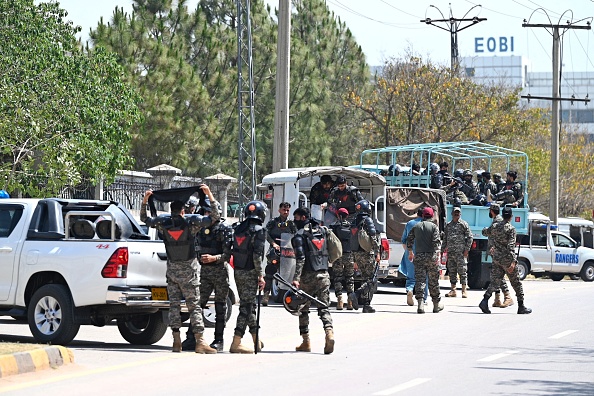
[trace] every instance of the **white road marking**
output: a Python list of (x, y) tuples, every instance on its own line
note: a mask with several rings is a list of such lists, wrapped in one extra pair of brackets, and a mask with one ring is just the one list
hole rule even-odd
[(579, 330), (568, 330), (563, 332), (562, 332), (549, 337), (549, 339), (558, 339), (563, 337), (574, 333), (578, 331)]
[(493, 355), (477, 360), (480, 362), (489, 362), (502, 358), (518, 353), (518, 351), (506, 351), (506, 352)]
[(396, 393), (402, 391), (429, 381), (432, 380), (429, 378), (418, 378), (407, 382), (385, 390), (374, 393), (373, 395), (383, 396), (387, 395), (391, 395)]

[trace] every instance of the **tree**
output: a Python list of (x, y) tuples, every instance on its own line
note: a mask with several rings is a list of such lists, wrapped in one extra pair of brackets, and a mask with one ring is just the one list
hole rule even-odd
[(84, 178), (92, 182), (104, 178), (109, 181), (114, 178), (118, 170), (127, 165), (129, 160), (129, 127), (140, 118), (137, 108), (138, 96), (122, 79), (122, 71), (114, 56), (100, 49), (83, 54), (76, 41), (75, 34), (77, 30), (63, 20), (67, 14), (54, 3), (34, 4), (32, 0), (1, 0), (0, 5), (0, 157), (0, 188), (34, 196), (45, 196), (55, 194), (65, 185), (74, 185)]

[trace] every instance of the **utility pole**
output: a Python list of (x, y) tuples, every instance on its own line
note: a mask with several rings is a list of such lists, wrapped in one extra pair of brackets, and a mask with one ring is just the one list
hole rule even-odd
[(291, 23), (290, 0), (279, 0), (279, 9), (277, 51), (276, 85), (275, 108), (274, 123), (273, 156), (272, 171), (277, 172), (284, 168), (288, 168), (289, 134), (289, 102), (290, 80), (290, 39)]
[[(450, 8), (450, 18), (445, 18), (440, 9), (433, 5), (430, 5), (430, 7), (437, 9), (443, 19), (432, 20), (430, 17), (420, 21), (446, 31), (450, 31), (451, 41), (451, 68), (452, 72), (457, 72), (459, 66), (458, 55), (459, 57), (458, 46), (458, 42), (457, 33), (467, 28), (475, 25), (482, 21), (486, 21), (488, 19), (475, 17), (471, 18), (466, 18), (467, 14), (475, 8), (481, 5), (476, 5), (468, 10), (462, 18), (454, 18), (452, 12), (451, 5)], [(437, 25), (433, 22), (445, 22), (449, 24), (448, 28)], [(460, 26), (465, 22), (472, 22), (464, 26)]]
[(250, 0), (236, 0), (237, 6), (237, 26), (238, 60), (237, 64), (238, 72), (238, 146), (239, 180), (238, 201), (241, 210), (248, 201), (255, 199), (256, 195), (256, 151), (254, 105), (253, 72), (252, 43), (250, 8)]
[(560, 97), (560, 46), (561, 36), (559, 32), (560, 29), (584, 29), (591, 30), (590, 22), (585, 26), (579, 26), (568, 23), (564, 25), (554, 24), (530, 24), (525, 20), (521, 27), (543, 27), (552, 29), (553, 43), (552, 56), (553, 78), (553, 88), (552, 97), (545, 97), (526, 95), (521, 97), (529, 100), (533, 99), (552, 100), (551, 148), (550, 179), (550, 205), (549, 216), (553, 224), (558, 224), (559, 213), (559, 145), (560, 140), (559, 136), (560, 114), (560, 101), (581, 102), (589, 103), (590, 99), (564, 98)]

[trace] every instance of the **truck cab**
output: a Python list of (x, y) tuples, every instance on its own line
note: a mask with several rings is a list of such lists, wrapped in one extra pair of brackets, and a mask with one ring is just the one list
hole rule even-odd
[[(455, 170), (470, 170), (474, 176), (483, 171), (505, 175), (507, 171), (513, 170), (517, 172), (524, 197), (519, 207), (513, 207), (513, 215), (511, 224), (515, 227), (518, 235), (525, 235), (528, 231), (528, 195), (527, 191), (528, 157), (523, 152), (476, 141), (414, 144), (371, 149), (363, 151), (360, 157), (360, 164), (377, 163), (378, 171), (386, 165), (390, 168), (386, 177), (387, 197), (393, 190), (399, 199), (388, 199), (388, 214), (387, 237), (400, 242), (407, 221), (414, 218), (416, 210), (421, 203), (414, 203), (408, 199), (406, 191), (413, 192), (418, 189), (417, 195), (425, 193), (427, 197), (443, 194), (443, 205), (440, 199), (434, 197), (432, 203), (429, 199), (423, 204), (432, 206), (437, 215), (440, 227), (451, 220), (451, 215), (455, 200), (451, 192), (444, 189), (431, 189), (433, 176), (431, 164), (449, 163), (449, 180), (457, 180), (456, 189), (464, 189), (463, 180), (454, 177)], [(491, 258), (487, 253), (487, 238), (482, 235), (482, 229), (491, 225), (492, 220), (489, 216), (489, 207), (491, 203), (485, 199), (476, 204), (461, 204), (462, 218), (469, 224), (474, 240), (469, 256), (468, 275), (469, 286), (474, 289), (486, 288), (490, 280)], [(397, 264), (391, 264), (387, 276), (394, 276), (397, 272)], [(389, 215), (391, 211), (403, 213), (397, 217)], [(395, 253), (401, 257), (404, 249), (400, 247)]]

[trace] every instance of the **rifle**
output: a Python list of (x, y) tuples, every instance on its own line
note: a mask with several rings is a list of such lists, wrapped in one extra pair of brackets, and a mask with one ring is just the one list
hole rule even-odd
[(289, 288), (293, 292), (298, 295), (316, 303), (319, 306), (323, 308), (328, 308), (328, 305), (324, 303), (316, 297), (312, 296), (288, 282), (278, 273), (275, 273), (273, 276), (276, 280)]
[(254, 354), (258, 354), (259, 344), (260, 346), (259, 337), (259, 328), (260, 314), (261, 304), (262, 290), (258, 287), (257, 304), (256, 325), (256, 332), (254, 344)]

